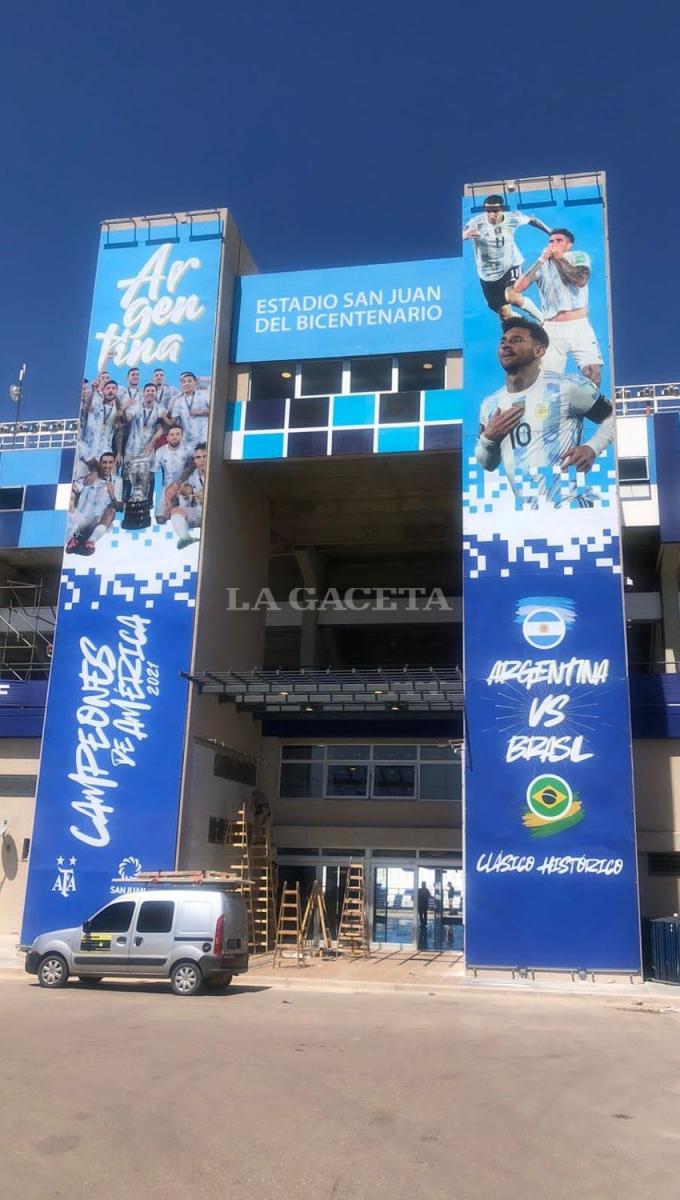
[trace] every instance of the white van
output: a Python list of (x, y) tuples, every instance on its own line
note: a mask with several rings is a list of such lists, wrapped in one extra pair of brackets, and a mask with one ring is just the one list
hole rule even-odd
[(182, 996), (195, 995), (204, 984), (215, 988), (228, 986), (233, 976), (248, 971), (248, 929), (245, 902), (242, 895), (214, 889), (164, 887), (129, 893), (112, 901), (78, 927), (45, 933), (36, 938), (26, 956), (26, 972), (36, 975), (41, 986), (52, 988), (65, 986), (71, 974), (88, 984), (100, 983), (103, 977), (136, 977), (169, 978), (175, 993)]

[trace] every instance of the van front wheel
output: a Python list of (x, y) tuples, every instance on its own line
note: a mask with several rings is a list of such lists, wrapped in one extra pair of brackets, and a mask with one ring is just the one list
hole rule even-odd
[(48, 953), (41, 960), (38, 970), (38, 979), (40, 986), (47, 988), (59, 988), (65, 986), (69, 977), (69, 970), (64, 957), (56, 953)]
[(191, 996), (196, 994), (200, 991), (203, 981), (200, 967), (193, 961), (182, 961), (174, 965), (171, 972), (171, 985), (175, 994), (181, 996)]

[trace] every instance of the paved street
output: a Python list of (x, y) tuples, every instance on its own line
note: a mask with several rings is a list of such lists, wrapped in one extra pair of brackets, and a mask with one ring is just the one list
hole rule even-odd
[(676, 1195), (680, 1166), (680, 1012), (657, 1011), (680, 1003), (675, 991), (637, 1007), (632, 1001), (460, 991), (443, 995), (346, 993), (234, 988), (228, 995), (178, 999), (163, 984), (113, 983), (87, 990), (76, 983), (61, 992), (46, 992), (27, 978), (10, 972), (0, 979), (0, 1026), (2, 1030), (1, 1195), (11, 1197), (166, 1200), (185, 1195), (227, 1198), (349, 1200), (466, 1200), (470, 1198), (664, 1198)]

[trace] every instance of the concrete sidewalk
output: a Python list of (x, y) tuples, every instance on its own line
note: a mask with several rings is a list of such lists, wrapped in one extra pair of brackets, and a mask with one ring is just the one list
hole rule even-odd
[(643, 982), (624, 976), (602, 974), (582, 980), (568, 972), (544, 972), (528, 978), (513, 977), (510, 971), (480, 971), (476, 976), (466, 973), (462, 953), (380, 949), (367, 958), (347, 956), (340, 958), (309, 957), (303, 967), (298, 967), (294, 959), (285, 958), (280, 966), (273, 968), (273, 954), (252, 956), (245, 982), (270, 987), (315, 991), (423, 992), (440, 996), (478, 989), (508, 991), (517, 994), (539, 992), (587, 997), (628, 998), (642, 1002), (663, 1000), (664, 1004), (680, 1008), (680, 988), (653, 982)]
[[(540, 993), (607, 999), (627, 998), (641, 1004), (649, 1002), (680, 1009), (680, 988), (653, 982), (634, 981), (630, 977), (603, 974), (581, 980), (567, 972), (540, 973), (528, 978), (513, 977), (510, 971), (480, 971), (476, 977), (466, 973), (462, 953), (391, 949), (378, 949), (368, 957), (351, 956), (335, 957), (308, 956), (303, 967), (298, 967), (294, 959), (285, 957), (279, 967), (273, 968), (273, 954), (251, 956), (247, 975), (239, 979), (239, 985), (314, 992), (424, 993), (441, 997), (476, 990), (493, 990), (517, 994)], [(18, 935), (0, 935), (0, 973), (24, 973), (24, 955), (17, 951)]]

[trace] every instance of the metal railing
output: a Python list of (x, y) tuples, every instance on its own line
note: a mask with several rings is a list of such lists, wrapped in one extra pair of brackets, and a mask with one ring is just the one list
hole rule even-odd
[(22, 421), (14, 423), (4, 422), (0, 423), (0, 450), (47, 449), (59, 449), (75, 447), (79, 428), (79, 420), (76, 418), (33, 421)]
[(650, 415), (654, 413), (680, 411), (680, 383), (667, 383), (665, 384), (649, 384), (645, 385), (617, 387), (615, 393), (617, 414), (629, 416)]

